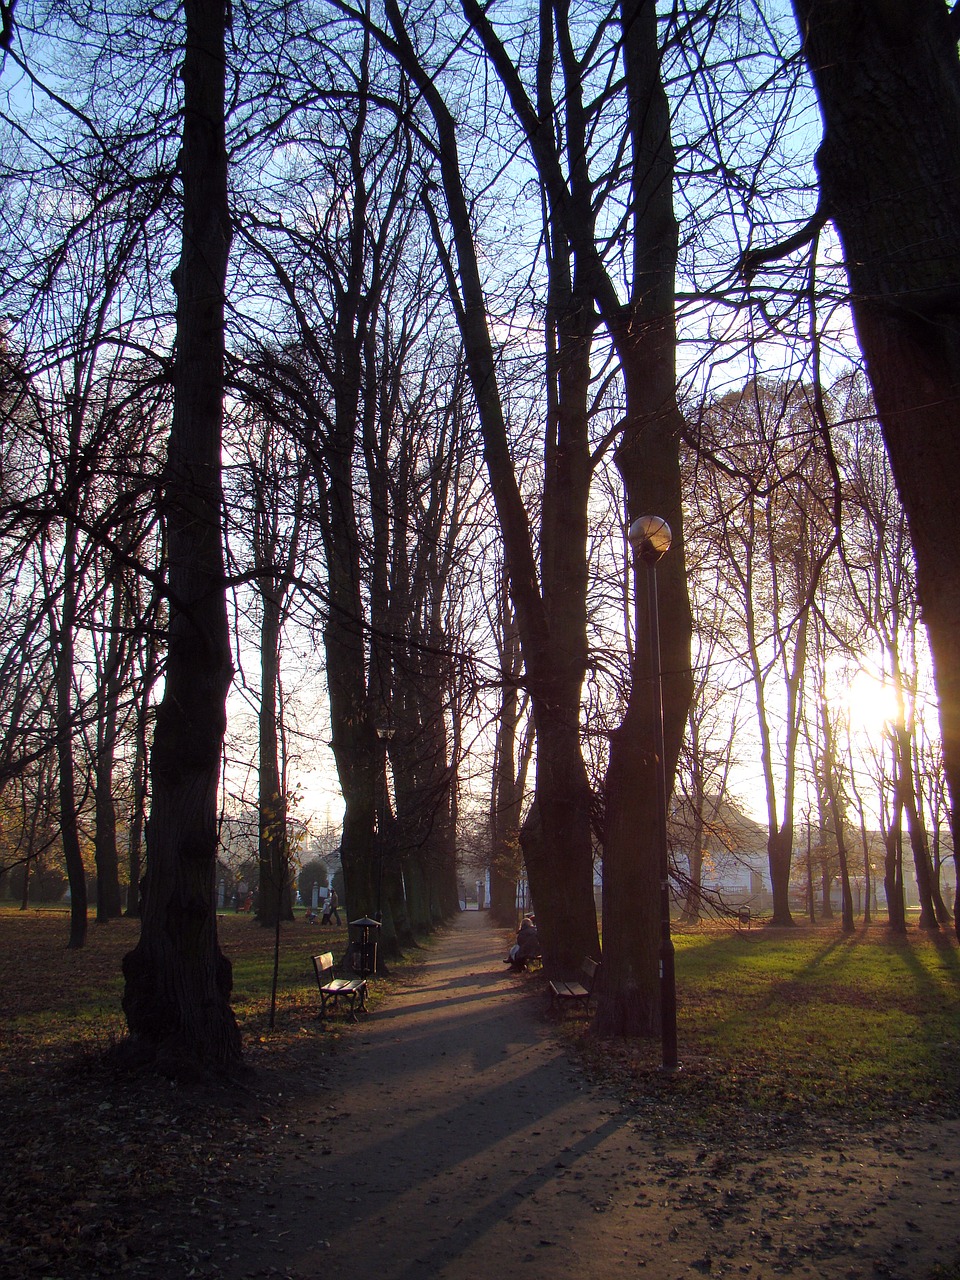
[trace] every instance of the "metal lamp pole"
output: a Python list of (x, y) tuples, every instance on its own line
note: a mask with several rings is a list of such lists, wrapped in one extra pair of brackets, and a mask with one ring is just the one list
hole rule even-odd
[(672, 533), (666, 521), (656, 516), (641, 516), (630, 525), (628, 536), (630, 543), (647, 568), (652, 714), (655, 735), (660, 887), (660, 944), (659, 955), (661, 1011), (662, 1072), (673, 1073), (679, 1070), (677, 1038), (677, 1013), (674, 946), (671, 935), (669, 868), (667, 836), (667, 785), (665, 760), (658, 597), (656, 565), (672, 544)]
[(387, 754), (389, 741), (393, 737), (395, 730), (387, 724), (376, 728), (377, 735), (383, 746), (382, 771), (379, 803), (377, 816), (378, 836), (378, 872), (376, 917), (377, 922), (382, 922), (382, 885), (387, 805)]

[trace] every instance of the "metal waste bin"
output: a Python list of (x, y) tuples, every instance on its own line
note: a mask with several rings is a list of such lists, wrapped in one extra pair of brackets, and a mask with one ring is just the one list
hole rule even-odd
[(362, 978), (377, 971), (377, 952), (379, 933), (381, 923), (369, 917), (364, 917), (348, 923), (349, 942), (345, 965)]

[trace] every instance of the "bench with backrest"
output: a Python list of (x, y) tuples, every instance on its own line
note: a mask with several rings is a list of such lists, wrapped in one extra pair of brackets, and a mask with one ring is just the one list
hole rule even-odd
[(551, 994), (551, 1004), (557, 1006), (582, 1004), (589, 1013), (589, 1003), (595, 987), (601, 963), (585, 957), (578, 979), (569, 981), (554, 979), (549, 982)]
[(319, 1016), (322, 1020), (326, 1015), (328, 1002), (332, 1003), (333, 1009), (338, 1009), (340, 999), (347, 1001), (352, 1020), (356, 1022), (358, 1012), (366, 1012), (367, 982), (362, 978), (333, 977), (335, 968), (333, 954), (330, 952), (320, 955), (311, 956), (321, 997), (321, 1011)]

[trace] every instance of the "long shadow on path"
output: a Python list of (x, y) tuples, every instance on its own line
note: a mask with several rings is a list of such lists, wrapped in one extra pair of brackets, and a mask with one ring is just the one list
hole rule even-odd
[(960, 1126), (849, 1139), (842, 1134), (800, 1150), (717, 1149), (707, 1139), (682, 1146), (641, 1134), (617, 1105), (587, 1085), (545, 1020), (542, 988), (506, 974), (502, 961), (508, 938), (490, 927), (486, 914), (470, 912), (444, 933), (424, 966), (360, 1027), (350, 1029), (335, 1057), (329, 1092), (303, 1098), (281, 1174), (264, 1202), (251, 1203), (218, 1274), (233, 1280), (272, 1276), (296, 1280), (518, 1280), (609, 1280), (626, 1275), (647, 1280), (681, 1280), (699, 1274), (839, 1280), (881, 1274), (893, 1280), (923, 1280), (959, 1246), (953, 1173)]
[[(491, 1276), (529, 1254), (533, 1264), (545, 1253), (543, 1275), (574, 1275), (572, 1241), (581, 1233), (584, 1196), (596, 1197), (596, 1170), (587, 1180), (580, 1166), (623, 1127), (615, 1108), (586, 1087), (539, 1015), (543, 993), (532, 993), (503, 970), (504, 936), (490, 927), (483, 913), (464, 913), (441, 939), (428, 961), (389, 1003), (348, 1036), (339, 1060), (337, 1094), (312, 1100), (299, 1119), (303, 1135), (275, 1197), (269, 1236), (244, 1249), (242, 1274), (252, 1275), (269, 1264), (290, 1276), (349, 1276), (356, 1280), (412, 1280), (416, 1276)], [(543, 1198), (563, 1199), (563, 1212), (544, 1212)]]

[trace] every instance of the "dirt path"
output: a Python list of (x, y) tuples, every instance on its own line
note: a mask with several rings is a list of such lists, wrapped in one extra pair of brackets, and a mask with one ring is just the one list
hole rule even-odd
[(661, 1280), (701, 1275), (822, 1277), (827, 1280), (882, 1276), (920, 1280), (960, 1256), (960, 1126), (922, 1127), (846, 1141), (838, 1131), (812, 1149), (745, 1152), (667, 1143), (644, 1134), (634, 1118), (585, 1082), (543, 1017), (543, 995), (504, 972), (505, 935), (489, 927), (486, 914), (464, 913), (402, 990), (348, 1037), (333, 1062), (330, 1090), (298, 1105), (287, 1158), (264, 1206), (251, 1203), (218, 1260), (224, 1276), (239, 1280), (262, 1276), (340, 1280), (472, 1280), (476, 1278), (553, 1280), (638, 1276)]

